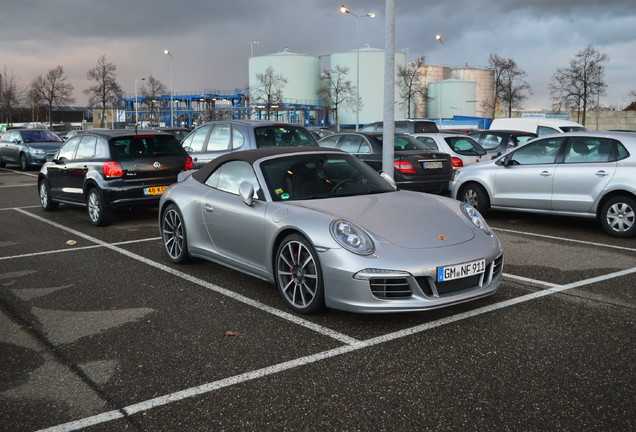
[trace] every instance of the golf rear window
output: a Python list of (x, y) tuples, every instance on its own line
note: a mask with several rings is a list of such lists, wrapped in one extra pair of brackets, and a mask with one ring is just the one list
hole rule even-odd
[(179, 141), (171, 135), (137, 135), (111, 139), (109, 145), (113, 158), (118, 159), (129, 159), (147, 157), (178, 155), (182, 154), (183, 150)]

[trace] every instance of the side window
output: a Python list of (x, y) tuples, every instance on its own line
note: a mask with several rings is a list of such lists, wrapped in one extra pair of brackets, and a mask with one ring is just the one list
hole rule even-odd
[(81, 137), (81, 140), (76, 153), (75, 159), (91, 159), (95, 156), (96, 152), (97, 137), (88, 135), (86, 135)]
[(495, 149), (500, 146), (501, 141), (503, 138), (499, 136), (491, 134), (483, 134), (480, 138), (479, 142), (482, 147), (487, 150), (491, 150)]
[(245, 136), (241, 130), (237, 128), (233, 127), (232, 128), (232, 149), (237, 149), (243, 146), (245, 142)]
[(60, 149), (58, 153), (57, 160), (68, 160), (72, 159), (74, 153), (76, 148), (80, 141), (81, 137), (74, 137), (65, 143)]
[(238, 195), (240, 184), (244, 181), (250, 182), (254, 187), (254, 198), (258, 198), (259, 184), (253, 169), (249, 163), (242, 161), (229, 161), (217, 168), (206, 181), (205, 184), (214, 188), (237, 195)]
[(207, 147), (207, 151), (222, 151), (230, 149), (231, 127), (229, 124), (216, 124), (211, 132)]
[(556, 129), (552, 128), (543, 126), (538, 126), (537, 134), (540, 136), (552, 134), (561, 133)]
[(436, 142), (433, 138), (429, 137), (417, 137), (416, 139), (424, 144), (425, 148), (431, 150), (439, 150), (438, 146)]
[(599, 138), (590, 139), (582, 138), (572, 138), (568, 144), (564, 161), (566, 163), (590, 163), (609, 162), (612, 152), (613, 145), (611, 140)]
[(12, 143), (16, 142), (16, 140), (20, 142), (22, 141), (20, 133), (17, 131), (10, 131), (7, 135), (5, 139), (5, 141), (12, 142)]
[(189, 136), (185, 138), (182, 144), (185, 150), (189, 153), (195, 152), (199, 152), (203, 151), (205, 143), (206, 137), (211, 128), (211, 125), (205, 125), (207, 126), (202, 126), (195, 130)]
[(363, 140), (358, 151), (358, 153), (363, 154), (371, 154), (372, 152), (372, 148), (370, 144), (365, 140)]
[(340, 137), (336, 136), (330, 136), (326, 138), (322, 140), (321, 139), (320, 145), (321, 147), (334, 148), (338, 148), (337, 144)]
[(399, 121), (395, 123), (395, 132), (398, 133), (410, 133), (409, 127), (409, 123), (407, 122), (401, 122)]
[(513, 165), (525, 165), (548, 164), (554, 163), (564, 138), (560, 137), (555, 137), (557, 138), (545, 139), (530, 143), (522, 147), (511, 153), (510, 157)]
[(352, 153), (358, 153), (361, 144), (363, 140), (362, 136), (352, 135), (347, 135), (342, 138), (340, 149), (346, 151)]

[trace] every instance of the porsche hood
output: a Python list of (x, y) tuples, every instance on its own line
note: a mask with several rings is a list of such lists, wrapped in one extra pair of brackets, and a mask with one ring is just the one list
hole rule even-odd
[[(348, 220), (362, 227), (379, 240), (393, 243), (400, 247), (414, 249), (444, 247), (464, 243), (474, 238), (475, 234), (465, 218), (436, 199), (422, 196), (415, 192), (392, 192), (388, 193), (306, 201), (296, 201), (287, 203), (302, 207), (331, 216), (335, 219), (340, 218)], [(461, 203), (456, 202), (458, 210)]]

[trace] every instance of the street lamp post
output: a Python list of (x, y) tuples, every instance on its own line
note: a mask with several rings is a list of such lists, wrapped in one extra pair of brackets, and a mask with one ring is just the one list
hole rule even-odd
[(360, 109), (359, 86), (359, 60), (360, 56), (359, 43), (359, 19), (368, 17), (373, 18), (376, 16), (375, 13), (367, 13), (366, 15), (360, 16), (355, 14), (348, 9), (345, 4), (342, 4), (340, 9), (341, 13), (346, 14), (350, 14), (356, 18), (356, 84), (356, 121), (355, 130), (358, 131), (359, 127), (359, 113)]
[(254, 53), (254, 45), (259, 45), (262, 43), (258, 41), (252, 41), (251, 44), (250, 49), (250, 57), (253, 57)]
[[(442, 103), (443, 89), (444, 71), (443, 60), (444, 62), (443, 55), (443, 48), (442, 46), (441, 55), (441, 77), (439, 85), (439, 97), (438, 108), (439, 126), (440, 130), (442, 127)], [(434, 37), (443, 45), (442, 34), (438, 34)]]
[(135, 120), (135, 124), (136, 126), (139, 121), (139, 118), (138, 101), (137, 84), (138, 80), (145, 80), (144, 76), (143, 78), (139, 78), (135, 79), (135, 115), (136, 113)]
[(169, 56), (170, 58), (171, 72), (171, 82), (170, 87), (171, 85), (170, 93), (171, 91), (170, 103), (171, 109), (170, 126), (174, 126), (174, 115), (173, 94), (173, 57), (170, 51), (166, 49), (165, 51), (164, 49), (164, 54)]

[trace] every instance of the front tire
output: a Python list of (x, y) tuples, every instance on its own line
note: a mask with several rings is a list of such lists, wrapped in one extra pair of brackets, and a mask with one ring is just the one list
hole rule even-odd
[(481, 185), (472, 183), (462, 188), (460, 195), (459, 194), (458, 199), (470, 205), (476, 209), (484, 216), (485, 216), (488, 211), (490, 207), (490, 203), (487, 192)]
[(603, 206), (600, 215), (600, 219), (602, 226), (607, 233), (613, 237), (626, 238), (633, 237), (636, 233), (636, 200), (626, 196), (619, 196), (609, 199)]
[(19, 166), (22, 171), (26, 171), (28, 170), (28, 166), (26, 156), (24, 153), (20, 153), (19, 158)]
[(179, 264), (185, 263), (190, 257), (187, 249), (187, 239), (183, 217), (176, 205), (170, 204), (162, 214), (160, 227), (161, 229), (162, 240), (167, 257), (174, 263)]
[(325, 309), (324, 289), (321, 269), (317, 253), (309, 241), (300, 234), (291, 234), (284, 239), (277, 250), (275, 266), (275, 280), (280, 293), (285, 303), (295, 311), (304, 314), (313, 314)]
[(42, 180), (40, 183), (38, 188), (41, 206), (45, 211), (50, 211), (55, 210), (59, 207), (59, 203), (51, 201), (50, 194), (50, 188), (46, 180)]
[(94, 187), (89, 190), (87, 197), (87, 211), (90, 222), (95, 226), (105, 226), (110, 224), (111, 217), (110, 210), (105, 206), (102, 194)]

